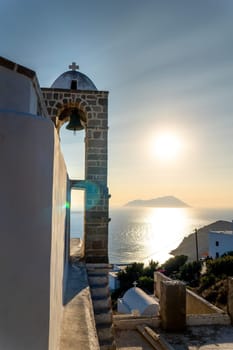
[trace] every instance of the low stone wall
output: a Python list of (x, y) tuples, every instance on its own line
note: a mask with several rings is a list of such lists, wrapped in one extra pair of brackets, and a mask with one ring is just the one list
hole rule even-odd
[(212, 314), (224, 314), (224, 311), (218, 308), (204, 299), (198, 295), (191, 291), (186, 289), (186, 314)]
[(186, 315), (186, 325), (189, 326), (197, 326), (212, 325), (210, 326), (217, 325), (229, 325), (232, 323), (228, 314), (214, 313), (216, 314), (202, 314), (196, 315), (198, 314), (192, 315)]
[(173, 280), (167, 281), (161, 281), (161, 289), (160, 308), (161, 324), (162, 328), (168, 331), (181, 331), (185, 330), (186, 324), (186, 288), (183, 282)]
[(154, 292), (155, 296), (159, 298), (160, 300), (161, 290), (161, 281), (170, 281), (171, 279), (162, 273), (157, 271), (155, 272), (154, 273)]
[[(196, 315), (205, 314), (225, 314), (224, 311), (218, 308), (201, 297), (191, 291), (187, 289), (186, 290), (186, 315), (193, 314), (198, 314)], [(171, 280), (171, 279), (160, 272), (155, 272), (154, 274), (155, 288), (155, 294), (160, 300), (161, 288), (161, 281), (167, 281)]]
[(142, 324), (153, 328), (157, 328), (160, 327), (161, 322), (159, 317), (141, 317), (130, 315), (114, 315), (113, 318), (113, 322), (114, 328), (125, 330), (136, 330), (138, 325), (142, 325)]

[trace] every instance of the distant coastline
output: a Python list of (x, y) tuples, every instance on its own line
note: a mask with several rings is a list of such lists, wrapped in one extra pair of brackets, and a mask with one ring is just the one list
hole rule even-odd
[[(199, 258), (206, 257), (208, 254), (208, 250), (209, 246), (208, 241), (208, 232), (213, 230), (214, 231), (228, 231), (232, 230), (232, 222), (221, 220), (219, 220), (215, 222), (205, 226), (197, 230), (198, 248), (198, 254)], [(192, 261), (196, 260), (196, 252), (195, 233), (191, 233), (190, 235), (184, 238), (183, 238), (182, 242), (178, 245), (179, 246), (171, 251), (170, 250), (170, 254), (174, 256), (182, 255), (186, 255), (190, 261)]]
[(143, 207), (172, 208), (187, 208), (191, 206), (181, 200), (173, 196), (162, 196), (164, 197), (160, 197), (146, 200), (139, 199), (131, 201), (125, 204), (125, 206), (130, 207)]
[[(196, 249), (194, 253), (191, 246), (195, 247), (195, 242), (194, 235), (188, 238), (188, 236), (194, 232), (194, 228), (198, 228), (199, 257), (202, 257), (202, 252), (207, 252), (202, 242), (202, 235), (200, 231), (203, 228), (207, 233), (210, 228), (208, 225), (216, 222), (220, 219), (219, 227), (213, 226), (217, 230), (232, 230), (231, 221), (233, 217), (233, 208), (179, 208), (171, 210), (171, 213), (167, 208), (161, 209), (146, 207), (125, 207), (122, 205), (115, 208), (111, 207), (110, 212), (111, 221), (109, 225), (109, 259), (110, 263), (128, 263), (145, 261), (147, 263), (144, 259), (148, 257), (148, 261), (152, 259), (162, 264), (172, 256), (176, 255), (185, 254), (196, 259)], [(83, 213), (71, 211), (71, 236), (77, 238), (83, 238), (83, 228), (84, 222)], [(176, 211), (178, 216), (178, 222), (172, 220), (172, 230), (170, 223), (167, 223), (167, 215), (172, 215), (176, 216)], [(180, 242), (186, 237), (185, 243), (187, 248), (180, 247)], [(150, 237), (152, 244), (148, 244), (148, 237)], [(228, 222), (225, 228), (224, 221)], [(184, 218), (184, 223), (180, 223)], [(167, 225), (168, 229), (164, 229)]]

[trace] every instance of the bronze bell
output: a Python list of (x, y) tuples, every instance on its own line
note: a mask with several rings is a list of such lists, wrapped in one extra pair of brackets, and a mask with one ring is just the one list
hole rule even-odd
[(70, 116), (70, 120), (67, 126), (66, 125), (66, 129), (71, 130), (73, 130), (75, 134), (75, 131), (84, 129), (83, 125), (81, 123), (81, 117), (78, 111), (79, 110), (74, 109), (73, 111), (72, 109)]

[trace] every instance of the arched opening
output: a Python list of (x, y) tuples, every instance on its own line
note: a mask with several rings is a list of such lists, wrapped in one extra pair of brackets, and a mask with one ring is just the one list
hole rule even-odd
[[(85, 206), (84, 202), (85, 198), (85, 191), (83, 190), (78, 189), (74, 189), (72, 190), (71, 191), (71, 201), (70, 222), (70, 236), (73, 240), (75, 244), (75, 255), (78, 255), (80, 258), (83, 257), (84, 251), (83, 253), (84, 243), (84, 210)], [(72, 251), (74, 248), (72, 243), (71, 241), (70, 250), (72, 256)]]
[[(82, 128), (75, 130), (72, 129), (72, 118), (69, 113), (76, 113), (82, 117), (82, 113), (73, 107), (68, 109), (63, 110), (59, 118), (60, 125), (59, 126), (59, 132), (62, 152), (64, 157), (70, 181), (71, 180), (85, 180), (85, 131), (83, 118), (81, 121)], [(70, 198), (70, 237), (73, 242), (70, 246), (70, 255), (76, 255), (76, 253), (83, 255), (81, 244), (83, 247), (84, 231), (84, 226), (85, 204), (84, 205), (85, 195), (84, 190), (79, 188), (71, 189)], [(73, 246), (75, 243), (75, 250)], [(71, 124), (71, 130), (69, 127)]]
[(71, 229), (71, 237), (83, 239), (84, 223), (84, 209), (85, 205), (84, 201), (85, 191), (83, 190), (78, 189), (73, 189), (71, 192), (71, 223), (70, 221)]
[(75, 134), (71, 131), (66, 129), (66, 123), (61, 127), (60, 132), (61, 147), (67, 168), (67, 171), (70, 179), (76, 179), (81, 180), (85, 178), (85, 130), (80, 130), (75, 132)]
[(81, 110), (75, 106), (71, 106), (61, 110), (60, 114), (58, 118), (58, 131), (60, 136), (62, 152), (65, 160), (69, 177), (71, 179), (81, 180), (85, 178), (85, 124), (86, 120), (85, 113)]
[(77, 80), (72, 80), (71, 83), (70, 89), (73, 90), (77, 90)]

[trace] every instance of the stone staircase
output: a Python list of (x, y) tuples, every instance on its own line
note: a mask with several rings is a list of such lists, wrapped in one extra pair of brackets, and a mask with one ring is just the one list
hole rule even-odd
[(115, 346), (113, 334), (112, 323), (112, 316), (111, 299), (109, 291), (108, 275), (110, 267), (108, 264), (86, 264), (89, 285), (91, 293), (97, 332), (99, 340), (100, 348), (102, 350), (115, 350)]

